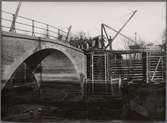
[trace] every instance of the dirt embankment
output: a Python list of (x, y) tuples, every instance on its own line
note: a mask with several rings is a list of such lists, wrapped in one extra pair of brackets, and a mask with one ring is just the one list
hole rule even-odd
[[(150, 85), (138, 86), (130, 86), (129, 89), (129, 93), (128, 91), (129, 96), (128, 96), (130, 101), (134, 102), (138, 105), (142, 107), (140, 108), (143, 109), (143, 113), (144, 114), (148, 117), (153, 120), (158, 120), (162, 121), (165, 120), (165, 85), (163, 84), (148, 84)], [(140, 111), (136, 109), (137, 112), (142, 112), (142, 111)]]

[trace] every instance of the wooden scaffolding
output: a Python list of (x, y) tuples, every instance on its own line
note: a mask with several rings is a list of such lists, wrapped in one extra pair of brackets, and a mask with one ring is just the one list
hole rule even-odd
[(110, 51), (99, 49), (95, 50), (91, 50), (87, 51), (86, 56), (87, 54), (87, 80), (85, 84), (86, 93), (90, 95), (90, 93), (93, 94), (107, 94), (116, 95), (120, 94), (121, 83), (125, 82), (124, 81), (141, 84), (147, 84), (151, 82), (164, 82), (165, 80), (165, 61), (164, 57), (165, 52), (161, 50), (136, 50)]

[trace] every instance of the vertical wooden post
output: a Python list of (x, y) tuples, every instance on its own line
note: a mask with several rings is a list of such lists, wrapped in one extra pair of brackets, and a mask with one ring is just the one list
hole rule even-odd
[(80, 81), (81, 85), (80, 83), (81, 91), (81, 95), (83, 99), (84, 96), (84, 85), (86, 80), (83, 74), (81, 72), (80, 77)]
[(108, 62), (107, 64), (108, 61), (107, 56), (107, 52), (103, 52), (105, 53), (104, 56), (104, 61), (105, 67), (104, 65), (105, 69), (105, 84), (107, 84), (108, 78), (108, 68), (107, 70), (108, 66)]
[(162, 75), (162, 81), (165, 81), (164, 74), (165, 70), (164, 72), (164, 66), (165, 68), (164, 63), (164, 56), (162, 48), (161, 50), (161, 56), (162, 54), (161, 59), (162, 57), (161, 62), (161, 67), (162, 71), (161, 69), (162, 73), (161, 72)]
[(118, 84), (119, 90), (119, 94), (121, 91), (121, 83), (122, 85), (121, 81), (121, 77), (119, 77)]
[(109, 73), (109, 77), (110, 85), (110, 90), (112, 94), (112, 89), (113, 91), (112, 86), (112, 69), (113, 65), (112, 67), (113, 60), (115, 60), (114, 55), (113, 57), (113, 53), (109, 52), (108, 55), (108, 66), (109, 70), (108, 68)]
[(161, 51), (162, 57), (161, 63), (161, 67), (162, 71), (161, 69), (162, 73), (161, 72), (162, 76), (162, 81), (164, 81), (164, 74), (163, 76), (164, 70), (164, 66), (165, 68), (164, 63), (164, 58), (162, 53)]
[(109, 39), (111, 43), (110, 44), (110, 49), (112, 52), (112, 40), (111, 35)]
[(146, 51), (146, 82), (148, 85), (149, 81), (149, 53), (150, 52)]
[(101, 24), (101, 39), (103, 42), (103, 30), (104, 26), (105, 25)]
[(112, 74), (110, 77), (110, 87), (111, 93), (113, 93), (113, 89), (112, 78)]
[(92, 51), (91, 55), (92, 59), (92, 91), (94, 91), (94, 53)]
[(144, 77), (143, 76), (143, 81), (145, 81), (145, 83), (148, 83), (148, 64), (147, 51), (146, 52), (142, 52), (142, 63), (143, 75)]

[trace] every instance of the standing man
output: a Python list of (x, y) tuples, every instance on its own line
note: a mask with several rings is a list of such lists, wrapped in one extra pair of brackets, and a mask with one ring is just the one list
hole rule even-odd
[(103, 49), (105, 45), (104, 43), (104, 39), (102, 37), (100, 40), (101, 49)]
[(96, 42), (95, 43), (93, 47), (94, 48), (96, 49), (99, 48), (99, 40), (98, 36), (92, 39)]
[(93, 43), (91, 38), (89, 38), (88, 41), (88, 47), (91, 48), (92, 48), (92, 43)]
[(73, 46), (74, 39), (73, 41), (73, 37), (71, 37), (69, 42), (71, 46), (72, 44)]

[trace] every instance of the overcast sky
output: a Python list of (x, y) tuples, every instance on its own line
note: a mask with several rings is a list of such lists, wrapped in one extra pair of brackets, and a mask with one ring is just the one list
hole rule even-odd
[[(134, 33), (137, 32), (137, 39), (141, 38), (147, 42), (161, 42), (162, 38), (162, 33), (165, 29), (166, 25), (165, 26), (166, 20), (166, 6), (165, 2), (77, 2), (23, 2), (18, 15), (22, 16), (42, 21), (49, 24), (62, 28), (72, 25), (72, 32), (76, 33), (82, 30), (87, 33), (91, 36), (100, 35), (100, 23), (104, 23), (118, 30), (125, 22), (134, 10), (138, 10), (134, 17), (132, 19), (127, 25), (122, 32), (123, 33), (128, 36), (134, 38)], [(2, 2), (2, 9), (11, 12), (15, 12), (18, 2)], [(119, 48), (123, 48), (122, 43), (123, 38), (119, 37), (114, 42), (113, 46)], [(115, 33), (111, 31), (107, 31), (112, 37)]]

